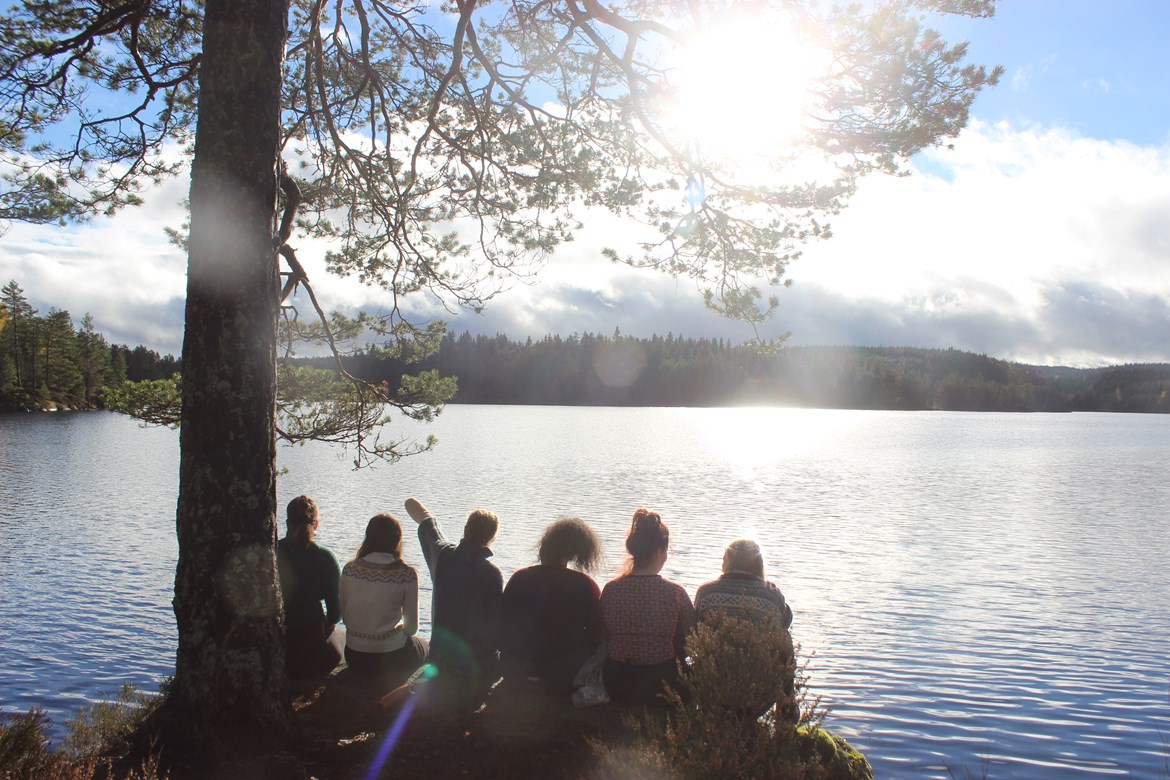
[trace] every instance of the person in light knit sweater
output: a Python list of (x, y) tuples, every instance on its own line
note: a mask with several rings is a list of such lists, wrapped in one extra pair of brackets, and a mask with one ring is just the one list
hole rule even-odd
[[(779, 588), (766, 579), (763, 552), (756, 541), (739, 538), (728, 545), (723, 556), (721, 577), (699, 586), (694, 602), (699, 622), (709, 621), (712, 615), (718, 613), (759, 625), (767, 631), (781, 632), (780, 642), (784, 647), (780, 661), (786, 668), (783, 679), (783, 697), (779, 700), (781, 718), (795, 723), (800, 717), (799, 704), (796, 700), (795, 679), (795, 652), (789, 632), (794, 613)], [(739, 702), (743, 712), (757, 718), (772, 707), (773, 701)]]
[(342, 618), (346, 626), (345, 658), (349, 667), (357, 672), (386, 677), (390, 684), (401, 684), (426, 661), (428, 650), (427, 642), (418, 636), (418, 577), (416, 571), (402, 560), (402, 531), (399, 522), (390, 514), (382, 513), (371, 518), (367, 525), (364, 539), (355, 556), (342, 570), (340, 596)]

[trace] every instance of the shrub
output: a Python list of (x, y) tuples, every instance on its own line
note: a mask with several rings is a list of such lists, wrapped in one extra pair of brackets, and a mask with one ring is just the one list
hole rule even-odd
[(675, 691), (668, 691), (669, 710), (665, 719), (647, 715), (630, 721), (636, 736), (631, 746), (596, 745), (605, 775), (642, 778), (773, 778), (780, 780), (872, 780), (872, 771), (864, 757), (844, 741), (821, 728), (826, 713), (818, 699), (808, 699), (805, 670), (795, 668), (795, 649), (788, 633), (722, 615), (697, 626), (688, 638), (689, 663), (681, 671), (689, 692), (686, 701)]
[(32, 708), (25, 714), (4, 714), (4, 722), (0, 724), (0, 778), (17, 778), (32, 777), (50, 761), (49, 740), (46, 734), (50, 721), (42, 709)]
[(91, 780), (96, 777), (122, 776), (127, 780), (159, 780), (166, 775), (160, 772), (157, 756), (150, 757), (136, 767), (114, 771), (113, 759), (122, 757), (130, 748), (132, 735), (142, 722), (157, 706), (160, 699), (137, 691), (132, 685), (126, 684), (117, 692), (115, 701), (94, 703), (80, 712), (68, 724), (69, 731), (59, 751), (51, 752), (48, 731), (51, 722), (42, 709), (33, 708), (26, 714), (4, 715), (0, 727), (0, 780)]
[(143, 722), (158, 706), (163, 698), (138, 691), (131, 683), (124, 683), (112, 700), (95, 702), (81, 711), (67, 723), (68, 733), (62, 744), (62, 751), (69, 759), (82, 760), (97, 757), (101, 755), (122, 755), (129, 751), (134, 733)]

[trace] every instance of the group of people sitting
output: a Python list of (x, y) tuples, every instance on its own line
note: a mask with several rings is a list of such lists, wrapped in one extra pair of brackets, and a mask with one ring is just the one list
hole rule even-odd
[(303, 495), (288, 503), (288, 534), (277, 543), (277, 560), (286, 619), (286, 665), (291, 676), (306, 677), (327, 673), (343, 659), (354, 672), (376, 676), (394, 686), (428, 663), (447, 692), (448, 704), (475, 705), (498, 680), (540, 686), (550, 693), (569, 694), (580, 684), (582, 669), (600, 663), (605, 692), (611, 700), (627, 704), (661, 705), (664, 683), (678, 688), (678, 666), (689, 630), (713, 611), (787, 631), (793, 614), (779, 588), (766, 580), (760, 547), (751, 540), (735, 540), (725, 550), (720, 577), (699, 587), (693, 601), (683, 587), (660, 576), (668, 557), (669, 529), (657, 512), (637, 509), (624, 544), (630, 556), (623, 573), (600, 589), (589, 574), (600, 561), (601, 544), (593, 530), (581, 518), (563, 518), (547, 526), (539, 546), (539, 563), (516, 571), (507, 583), (489, 557), (500, 522), (494, 513), (478, 508), (468, 516), (460, 542), (448, 541), (435, 517), (414, 497), (405, 501), (406, 512), (417, 525), (418, 537), (433, 585), (431, 642), (418, 636), (418, 573), (403, 558), (403, 531), (397, 518), (383, 512), (370, 519), (356, 556), (341, 568), (330, 550), (312, 541), (320, 519), (315, 502)]

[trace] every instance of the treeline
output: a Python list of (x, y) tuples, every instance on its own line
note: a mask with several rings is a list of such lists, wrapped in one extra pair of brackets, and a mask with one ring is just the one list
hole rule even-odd
[(89, 409), (101, 406), (101, 389), (131, 381), (168, 378), (178, 370), (178, 360), (170, 355), (163, 356), (142, 346), (109, 345), (104, 336), (95, 330), (91, 315), (86, 314), (80, 327), (76, 329), (69, 311), (52, 308), (44, 316), (31, 306), (17, 282), (11, 281), (0, 289), (0, 410), (67, 409)]
[[(1096, 369), (1052, 368), (1025, 365), (951, 349), (826, 347), (788, 347), (772, 350), (734, 344), (721, 339), (660, 337), (632, 338), (616, 333), (611, 337), (589, 334), (516, 342), (500, 334), (494, 337), (446, 334), (438, 352), (420, 364), (407, 365), (365, 355), (347, 360), (349, 371), (368, 379), (395, 383), (402, 373), (430, 369), (459, 378), (455, 403), (664, 406), (713, 406), (754, 404), (863, 409), (1045, 412), (1072, 411), (1170, 412), (1170, 364), (1135, 365)], [(309, 361), (328, 368), (328, 360)]]
[[(951, 349), (832, 347), (789, 347), (769, 349), (734, 344), (722, 339), (661, 337), (632, 338), (615, 331), (612, 336), (586, 334), (514, 341), (505, 336), (445, 335), (438, 351), (418, 364), (367, 355), (345, 358), (346, 368), (355, 375), (396, 386), (403, 374), (433, 369), (459, 380), (454, 403), (658, 406), (786, 405), (806, 407), (897, 410), (1170, 412), (1170, 364), (1127, 365), (1095, 369), (1030, 366)], [(20, 286), (13, 280), (0, 290), (0, 409), (94, 408), (101, 405), (101, 389), (130, 381), (166, 379), (179, 369), (179, 360), (139, 346), (109, 345), (87, 314), (77, 329), (68, 311), (53, 309), (43, 316), (30, 306)], [(297, 361), (332, 370), (333, 359), (316, 358)]]

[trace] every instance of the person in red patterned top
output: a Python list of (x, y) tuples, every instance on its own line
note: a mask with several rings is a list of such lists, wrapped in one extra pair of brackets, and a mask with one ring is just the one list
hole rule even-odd
[(608, 656), (603, 669), (605, 688), (612, 701), (630, 704), (663, 705), (663, 683), (679, 689), (677, 661), (683, 658), (685, 637), (695, 621), (695, 611), (689, 596), (682, 587), (659, 576), (668, 556), (669, 531), (658, 513), (641, 508), (635, 511), (625, 545), (631, 557), (626, 572), (605, 586), (599, 603), (607, 639)]

